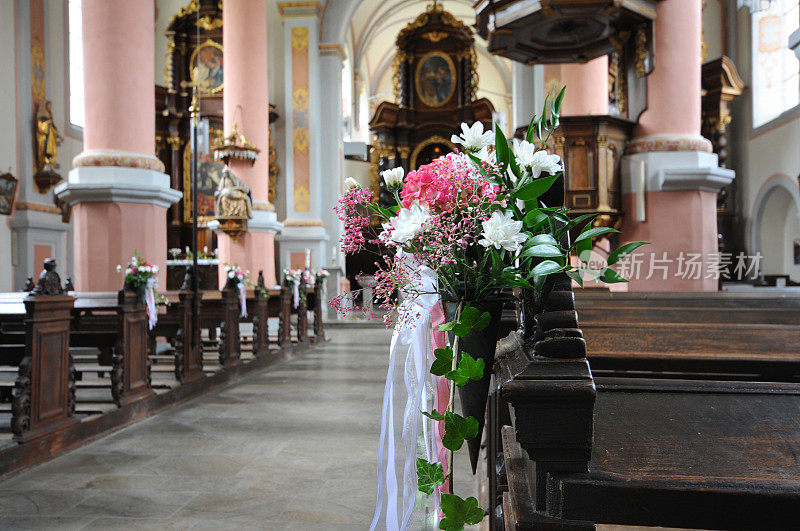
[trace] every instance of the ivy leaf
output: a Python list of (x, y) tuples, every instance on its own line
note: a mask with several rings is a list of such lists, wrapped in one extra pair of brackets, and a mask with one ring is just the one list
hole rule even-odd
[(467, 352), (462, 352), (462, 357), (457, 369), (448, 372), (445, 376), (448, 379), (453, 381), (459, 387), (464, 386), (471, 379), (476, 381), (482, 379), (485, 366), (485, 363), (483, 359), (474, 360)]
[(553, 184), (560, 174), (560, 172), (554, 175), (539, 178), (526, 185), (516, 194), (518, 199), (525, 201), (529, 201), (537, 198), (546, 192)]
[(473, 307), (467, 307), (462, 309), (459, 320), (449, 322), (439, 326), (439, 331), (451, 331), (456, 335), (460, 337), (465, 337), (470, 335), (473, 330), (483, 330), (490, 323), (491, 318), (488, 312), (479, 313), (477, 309)]
[(442, 440), (443, 446), (452, 451), (456, 451), (460, 449), (464, 441), (476, 437), (478, 433), (478, 429), (479, 425), (477, 419), (471, 416), (465, 418), (453, 412), (445, 412), (445, 433)]
[(452, 369), (453, 352), (450, 346), (434, 350), (435, 360), (431, 366), (430, 372), (435, 375), (442, 376)]
[(446, 531), (454, 531), (463, 530), (464, 525), (468, 524), (473, 525), (479, 524), (483, 519), (485, 512), (478, 505), (476, 497), (470, 497), (465, 500), (456, 495), (450, 494), (442, 493), (441, 498), (441, 507), (444, 517), (439, 524), (439, 528)]
[(440, 413), (435, 409), (430, 412), (428, 412), (422, 411), (422, 414), (431, 419), (435, 421), (441, 421), (445, 419), (445, 415)]
[(621, 246), (610, 253), (607, 260), (607, 264), (610, 266), (615, 264), (623, 260), (638, 248), (644, 245), (649, 244), (649, 242), (631, 242)]
[(441, 463), (431, 463), (421, 458), (417, 458), (417, 467), (418, 487), (419, 491), (429, 495), (433, 493), (435, 487), (444, 483), (445, 479)]

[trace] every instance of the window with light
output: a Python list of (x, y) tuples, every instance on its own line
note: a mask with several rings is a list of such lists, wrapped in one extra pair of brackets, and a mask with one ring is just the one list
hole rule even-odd
[(83, 128), (85, 116), (84, 107), (84, 78), (81, 0), (68, 0), (68, 53), (69, 121), (72, 126)]

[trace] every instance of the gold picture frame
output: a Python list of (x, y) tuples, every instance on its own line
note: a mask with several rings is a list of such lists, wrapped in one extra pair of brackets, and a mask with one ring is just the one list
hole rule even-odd
[[(223, 46), (212, 39), (208, 39), (196, 47), (190, 57), (190, 72), (192, 84), (197, 86), (201, 95), (215, 95), (221, 92), (224, 87), (224, 79)], [(197, 64), (199, 60), (201, 64)]]
[(449, 102), (455, 91), (457, 85), (455, 64), (449, 55), (441, 51), (431, 51), (420, 58), (415, 69), (415, 92), (422, 102), (431, 107), (440, 107)]
[(19, 181), (9, 172), (4, 172), (0, 177), (0, 215), (10, 215), (13, 213), (17, 187)]

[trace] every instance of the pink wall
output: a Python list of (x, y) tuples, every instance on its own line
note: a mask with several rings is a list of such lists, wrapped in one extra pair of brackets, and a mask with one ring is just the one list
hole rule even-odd
[(274, 234), (265, 232), (245, 232), (236, 244), (226, 236), (219, 237), (218, 244), (221, 265), (219, 271), (220, 288), (226, 283), (224, 264), (235, 264), (242, 268), (250, 270), (252, 282), (256, 281), (259, 269), (263, 271), (267, 287), (272, 287), (276, 282), (276, 276), (274, 256)]
[[(633, 219), (636, 211), (635, 194), (622, 194), (622, 208), (626, 213), (621, 231), (625, 238), (620, 244), (632, 241), (648, 241), (652, 243), (641, 248), (637, 251), (644, 254), (640, 278), (630, 278), (629, 291), (717, 291), (718, 281), (712, 278), (705, 278), (707, 271), (705, 264), (709, 256), (717, 252), (716, 193), (696, 190), (676, 191), (646, 192), (646, 222), (638, 222)], [(703, 265), (699, 279), (683, 278), (679, 273), (678, 259), (681, 254), (688, 259), (688, 253), (701, 253)], [(667, 278), (663, 280), (661, 270), (655, 270), (651, 279), (646, 279), (651, 263), (651, 255), (660, 260), (664, 251), (672, 261), (668, 266)]]
[(121, 289), (124, 277), (116, 272), (116, 265), (127, 266), (136, 249), (149, 262), (161, 268), (158, 279), (160, 289), (166, 289), (166, 209), (155, 205), (136, 203), (87, 202), (74, 205), (72, 211), (74, 222), (74, 251), (75, 261), (73, 282), (77, 291), (115, 291)]
[(701, 123), (701, 0), (665, 0), (658, 3), (655, 25), (655, 67), (648, 79), (648, 110), (642, 114), (635, 136), (644, 136), (658, 134), (674, 134), (699, 135)]
[(84, 58), (85, 111), (84, 150), (107, 149), (127, 151), (154, 155), (155, 123), (153, 112), (155, 106), (154, 85), (154, 5), (153, 1), (83, 0), (82, 7)]

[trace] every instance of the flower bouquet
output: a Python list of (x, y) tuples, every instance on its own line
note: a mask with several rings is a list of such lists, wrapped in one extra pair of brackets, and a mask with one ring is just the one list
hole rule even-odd
[[(143, 259), (136, 250), (125, 270), (124, 289), (137, 292), (144, 303), (146, 307), (148, 318), (149, 329), (152, 330), (157, 322), (158, 318), (156, 306), (156, 302), (161, 302), (167, 305), (170, 304), (165, 297), (157, 293), (158, 284), (156, 278), (160, 270), (159, 266), (150, 263)], [(118, 274), (124, 271), (121, 265), (117, 265), (116, 270)]]
[(235, 284), (239, 294), (241, 313), (241, 318), (248, 317), (246, 305), (246, 288), (249, 286), (266, 298), (269, 298), (269, 293), (263, 286), (258, 283), (254, 282), (250, 279), (250, 271), (242, 269), (237, 265), (225, 264), (225, 269), (228, 282)]
[[(580, 283), (585, 266), (579, 269), (570, 264), (570, 255), (587, 256), (594, 238), (616, 232), (613, 228), (592, 226), (592, 215), (571, 217), (552, 187), (563, 175), (561, 158), (544, 150), (548, 138), (558, 126), (563, 89), (538, 118), (532, 118), (525, 139), (509, 142), (499, 128), (485, 132), (482, 123), (462, 124), (462, 135), (453, 135), (452, 142), (461, 145), (464, 152), (447, 154), (405, 175), (401, 167), (383, 172), (381, 177), (398, 204), (388, 209), (370, 202), (374, 193), (351, 180), (335, 211), (345, 225), (340, 247), (347, 253), (364, 251), (368, 242), (388, 249), (376, 266), (374, 292), (381, 307), (387, 311), (386, 321), (395, 325), (384, 401), (381, 442), (379, 448), (379, 501), (372, 524), (405, 529), (415, 508), (415, 490), (434, 495), (427, 518), (446, 530), (480, 522), (484, 514), (474, 498), (463, 499), (453, 494), (453, 453), (466, 442), (477, 451), (503, 304), (517, 300), (515, 291), (540, 293), (549, 275), (564, 273)], [(406, 380), (406, 401), (401, 444), (406, 448), (405, 467), (398, 474), (394, 469), (394, 428), (392, 423), (393, 363), (405, 357), (405, 367), (395, 372), (415, 377)], [(608, 283), (626, 281), (610, 267), (644, 243), (635, 241), (610, 254), (607, 266), (596, 272), (596, 278)], [(462, 416), (453, 410), (455, 387), (461, 388)], [(381, 218), (380, 232), (371, 232), (370, 214)], [(422, 432), (422, 457), (418, 458), (417, 436)], [(402, 503), (390, 499), (392, 492), (402, 492)], [(403, 476), (403, 488), (398, 490), (394, 476)], [(334, 308), (343, 308), (341, 297), (333, 302)], [(407, 344), (409, 355), (398, 353)], [(569, 232), (579, 234), (570, 242)]]

